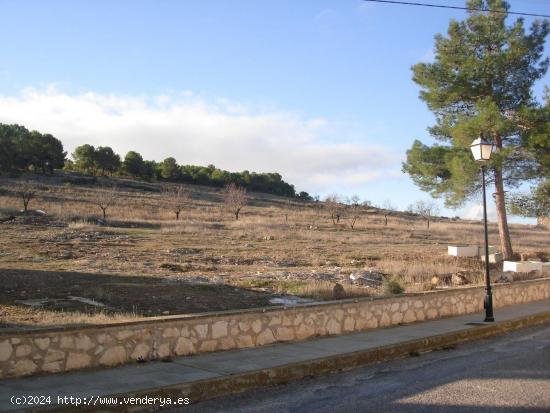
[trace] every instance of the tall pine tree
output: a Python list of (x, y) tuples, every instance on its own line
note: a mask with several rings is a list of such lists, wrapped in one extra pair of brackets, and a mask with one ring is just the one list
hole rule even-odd
[[(433, 63), (420, 63), (412, 67), (413, 79), (421, 88), (420, 97), (436, 117), (436, 124), (428, 129), (438, 143), (429, 147), (416, 140), (408, 152), (403, 168), (421, 189), (429, 192), (435, 197), (443, 197), (448, 207), (457, 207), (480, 192), (479, 170), (469, 151), (470, 143), (481, 134), (495, 145), (496, 151), (487, 167), (490, 172), (488, 181), (493, 184), (501, 247), (505, 259), (511, 258), (513, 254), (507, 221), (505, 193), (536, 177), (535, 171), (540, 170), (540, 158), (533, 153), (532, 129), (549, 120), (541, 116), (534, 116), (542, 107), (533, 96), (532, 90), (535, 82), (543, 77), (550, 61), (543, 58), (544, 43), (549, 30), (548, 21), (534, 21), (527, 34), (521, 17), (507, 26), (508, 2), (501, 0), (468, 0), (468, 17), (463, 21), (451, 20), (446, 37), (438, 33), (435, 38), (435, 58)], [(528, 123), (536, 117), (538, 125)], [(474, 9), (493, 10), (483, 12)]]

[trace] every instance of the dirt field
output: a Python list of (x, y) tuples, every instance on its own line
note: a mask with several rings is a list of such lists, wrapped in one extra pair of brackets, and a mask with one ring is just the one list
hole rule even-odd
[[(21, 215), (22, 201), (15, 195), (22, 181), (4, 178), (0, 182), (0, 217), (15, 217), (0, 224), (0, 325), (4, 327), (27, 328), (61, 324), (102, 323), (153, 315), (186, 313), (265, 306), (289, 295), (315, 300), (391, 293), (387, 282), (394, 279), (407, 291), (421, 291), (433, 288), (449, 288), (459, 273), (464, 283), (482, 283), (482, 265), (477, 259), (458, 259), (447, 256), (447, 244), (482, 244), (482, 224), (438, 218), (427, 230), (425, 220), (402, 213), (390, 213), (386, 227), (383, 210), (364, 207), (353, 231), (345, 212), (340, 223), (335, 226), (321, 203), (288, 203), (286, 199), (260, 194), (251, 194), (239, 220), (223, 210), (219, 190), (195, 186), (186, 187), (192, 197), (178, 220), (165, 206), (158, 185), (119, 180), (100, 183), (117, 184), (117, 198), (107, 210), (107, 221), (101, 221), (101, 211), (94, 201), (100, 197), (104, 187), (76, 178), (66, 176), (33, 181), (36, 194), (28, 209), (45, 211), (46, 215), (34, 212), (27, 216)], [(516, 252), (536, 254), (545, 259), (550, 255), (550, 231), (530, 226), (511, 225), (512, 241)], [(498, 246), (496, 226), (490, 226), (490, 243)], [(344, 292), (333, 293), (335, 283), (343, 285)], [(431, 280), (438, 276), (436, 286)]]

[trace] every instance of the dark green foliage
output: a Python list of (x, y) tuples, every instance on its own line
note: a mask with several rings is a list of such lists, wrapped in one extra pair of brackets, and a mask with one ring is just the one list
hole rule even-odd
[(145, 160), (144, 163), (144, 167), (143, 178), (147, 180), (150, 180), (159, 178), (158, 173), (158, 163), (154, 161)]
[(97, 170), (101, 171), (101, 174), (104, 175), (108, 173), (111, 175), (116, 171), (120, 169), (121, 164), (119, 155), (114, 153), (111, 147), (98, 147), (94, 154), (94, 161), (96, 165)]
[[(22, 132), (17, 128), (22, 128), (17, 125), (8, 125), (0, 124), (0, 171), (7, 172), (11, 172), (15, 170), (22, 169), (23, 162), (22, 164), (20, 157), (20, 150), (19, 143), (21, 138), (19, 136)], [(23, 128), (26, 134), (28, 134), (27, 130)]]
[(469, 148), (454, 148), (447, 146), (435, 145), (430, 147), (423, 144), (419, 141), (415, 140), (411, 149), (407, 150), (407, 161), (403, 166), (403, 171), (408, 173), (416, 185), (424, 191), (429, 192), (432, 196), (437, 197), (444, 195), (448, 206), (458, 206), (466, 199), (479, 190), (479, 168), (472, 159)]
[(144, 160), (140, 154), (134, 151), (129, 151), (121, 163), (120, 156), (110, 147), (97, 147), (87, 144), (76, 147), (72, 155), (73, 160), (65, 160), (65, 154), (62, 143), (50, 134), (42, 134), (36, 131), (30, 132), (22, 126), (0, 124), (0, 172), (17, 173), (25, 170), (52, 174), (54, 169), (62, 168), (91, 175), (120, 174), (148, 180), (158, 180), (212, 186), (222, 188), (229, 184), (234, 184), (252, 191), (262, 192), (296, 198), (307, 201), (312, 199), (307, 192), (296, 193), (294, 186), (284, 181), (279, 173), (231, 172), (217, 168), (213, 165), (204, 166), (190, 165), (179, 165), (174, 158), (170, 157), (159, 163), (149, 160)]
[(302, 192), (297, 196), (294, 186), (285, 182), (280, 174), (276, 173), (258, 173), (246, 171), (240, 172), (231, 172), (216, 168), (213, 164), (206, 167), (194, 165), (185, 165), (179, 166), (174, 158), (168, 158), (156, 166), (158, 178), (163, 180), (219, 187), (223, 187), (232, 183), (252, 191), (263, 192), (290, 197), (297, 197), (303, 200), (310, 200), (311, 198), (307, 192)]
[(313, 199), (307, 192), (303, 191), (302, 191), (296, 195), (297, 198), (302, 201), (312, 201)]
[(121, 164), (119, 155), (114, 153), (111, 147), (101, 147), (95, 148), (87, 143), (76, 148), (72, 156), (74, 160), (74, 168), (82, 172), (95, 175), (100, 172), (102, 175), (109, 174), (111, 175), (120, 169)]
[[(548, 146), (548, 117), (543, 106), (534, 99), (532, 92), (535, 82), (543, 77), (549, 67), (549, 59), (543, 57), (545, 39), (550, 30), (549, 22), (535, 20), (527, 34), (521, 18), (506, 25), (508, 2), (501, 0), (468, 0), (468, 17), (462, 21), (451, 20), (446, 37), (439, 34), (435, 37), (435, 58), (433, 63), (420, 63), (413, 66), (413, 79), (421, 88), (420, 97), (436, 117), (436, 124), (428, 129), (438, 143), (429, 147), (416, 141), (408, 152), (403, 168), (418, 186), (435, 197), (444, 197), (448, 206), (457, 207), (477, 193), (480, 189), (479, 169), (469, 152), (470, 143), (481, 134), (495, 145), (496, 151), (486, 166), (488, 184), (493, 184), (501, 250), (505, 259), (512, 259), (513, 253), (506, 213), (506, 201), (517, 187), (529, 180), (538, 180), (548, 159), (537, 153), (541, 146)], [(496, 10), (489, 12), (480, 12), (475, 9)]]
[(0, 172), (8, 172), (13, 173), (25, 171), (41, 172), (45, 174), (52, 174), (54, 169), (62, 168), (64, 164), (66, 154), (60, 141), (50, 134), (42, 134), (36, 131), (29, 132), (25, 127), (18, 125), (12, 125), (0, 124)]
[[(289, 184), (283, 180), (281, 175), (277, 173), (258, 173), (246, 171), (240, 172), (231, 172), (217, 168), (213, 165), (204, 166), (190, 165), (179, 165), (174, 157), (169, 157), (160, 162), (144, 160), (139, 153), (131, 151), (126, 154), (123, 162), (121, 171), (134, 177), (150, 180), (156, 179), (171, 182), (178, 182), (218, 187), (223, 187), (232, 183), (252, 191), (263, 192), (290, 197), (294, 197), (306, 201), (311, 200), (310, 194), (303, 191), (297, 194), (293, 185)], [(75, 159), (74, 168), (86, 173), (95, 173), (99, 163), (95, 160), (91, 163), (86, 161), (90, 158), (95, 159), (97, 151), (91, 145), (81, 145), (73, 155)]]
[(163, 179), (170, 181), (175, 181), (179, 180), (180, 176), (181, 176), (179, 167), (176, 161), (173, 157), (167, 158), (159, 164), (159, 176)]
[(75, 169), (88, 174), (96, 175), (97, 169), (95, 159), (95, 150), (94, 146), (88, 144), (84, 144), (75, 148), (75, 150), (72, 154), (74, 161), (74, 167)]
[(523, 120), (527, 133), (523, 137), (524, 147), (536, 162), (532, 165), (530, 170), (531, 174), (530, 178), (537, 183), (529, 194), (523, 193), (512, 195), (509, 205), (510, 212), (517, 215), (532, 217), (550, 216), (550, 90), (546, 87), (545, 94), (545, 105), (541, 108), (530, 109), (524, 112)]
[(544, 96), (544, 105), (541, 107), (530, 108), (522, 112), (522, 127), (525, 131), (522, 137), (522, 143), (528, 154), (536, 161), (531, 163), (532, 178), (545, 180), (550, 178), (550, 89), (546, 85)]
[(145, 164), (143, 159), (141, 155), (134, 151), (129, 151), (124, 158), (123, 164), (123, 168), (125, 172), (133, 176), (138, 177), (144, 177), (145, 173)]
[[(482, 131), (486, 138), (501, 146), (490, 166), (493, 170), (501, 171), (504, 184), (512, 188), (533, 177), (533, 171), (537, 169), (540, 160), (533, 156), (533, 150), (541, 140), (548, 146), (548, 116), (544, 122), (540, 106), (533, 100), (532, 85), (545, 74), (548, 67), (548, 59), (542, 59), (545, 38), (549, 31), (548, 21), (536, 21), (531, 25), (530, 33), (526, 34), (522, 19), (518, 19), (509, 27), (505, 25), (506, 13), (481, 13), (472, 11), (464, 22), (452, 20), (449, 26), (447, 36), (437, 35), (435, 39), (435, 61), (431, 63), (420, 63), (412, 67), (414, 74), (413, 79), (421, 88), (420, 96), (436, 116), (436, 124), (428, 130), (440, 144), (427, 147), (416, 140), (408, 153), (403, 168), (420, 188), (431, 193), (434, 197), (444, 196), (448, 206), (458, 206), (479, 190), (479, 171), (469, 152), (469, 145)], [(507, 10), (509, 4), (500, 0), (469, 0), (468, 7)], [(531, 128), (536, 126), (546, 130), (546, 134), (538, 134), (538, 138), (531, 134)], [(524, 122), (528, 116), (533, 122)]]
[(180, 171), (182, 181), (191, 183), (192, 182), (199, 184), (206, 185), (210, 184), (210, 176), (212, 172), (210, 168), (192, 165), (184, 165), (180, 167), (179, 173)]
[(533, 189), (532, 193), (528, 194), (518, 194), (512, 197), (509, 204), (510, 211), (515, 214), (528, 217), (546, 217), (550, 216), (550, 180), (541, 183)]
[(33, 132), (33, 137), (34, 141), (31, 146), (34, 148), (31, 164), (36, 170), (40, 170), (45, 173), (53, 174), (53, 170), (63, 168), (65, 160), (66, 154), (63, 150), (63, 146), (61, 142), (50, 134), (46, 134), (42, 135), (37, 132)]

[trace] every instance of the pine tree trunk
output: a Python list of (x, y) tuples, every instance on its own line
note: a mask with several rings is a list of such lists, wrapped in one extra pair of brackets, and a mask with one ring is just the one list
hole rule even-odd
[(496, 168), (494, 172), (495, 182), (495, 192), (494, 196), (496, 208), (501, 251), (502, 251), (504, 260), (508, 260), (512, 259), (513, 253), (507, 219), (505, 200), (502, 176), (502, 172)]
[[(501, 167), (496, 166), (494, 170), (495, 186), (495, 192), (494, 196), (496, 208), (499, 233), (500, 242), (504, 260), (508, 260), (512, 259), (513, 253), (507, 219), (505, 200), (504, 187)], [(502, 150), (502, 141), (498, 133), (495, 132), (494, 134), (497, 151)]]

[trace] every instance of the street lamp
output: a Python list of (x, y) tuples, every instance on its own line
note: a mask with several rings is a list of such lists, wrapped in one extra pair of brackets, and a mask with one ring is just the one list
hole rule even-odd
[(485, 163), (489, 160), (493, 150), (493, 144), (490, 143), (484, 140), (481, 133), (479, 138), (473, 141), (470, 147), (474, 158), (480, 165), (482, 180), (483, 208), (484, 222), (485, 248), (485, 274), (486, 294), (484, 302), (484, 306), (486, 313), (484, 322), (494, 322), (493, 311), (492, 294), (489, 267), (489, 255), (488, 234), (487, 217), (485, 171)]

